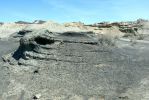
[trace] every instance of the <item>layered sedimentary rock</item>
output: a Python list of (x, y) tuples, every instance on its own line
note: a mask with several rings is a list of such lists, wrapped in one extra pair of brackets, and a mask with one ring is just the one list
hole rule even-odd
[[(97, 34), (106, 34), (116, 37), (134, 38), (135, 37), (139, 39), (146, 37), (146, 33), (148, 33), (149, 31), (148, 26), (149, 28), (149, 22), (146, 20), (140, 19), (136, 21), (122, 22), (115, 22), (109, 23), (111, 22), (105, 22), (97, 23), (89, 25), (85, 25), (84, 23), (79, 22), (75, 22), (60, 24), (52, 21), (48, 21), (36, 20), (33, 22), (28, 22), (20, 21), (13, 23), (0, 23), (0, 38), (3, 38), (11, 36), (13, 34), (17, 33), (18, 31), (25, 30), (33, 30), (46, 29), (53, 32), (61, 32), (74, 31), (78, 32), (83, 31), (91, 31)], [(140, 38), (140, 34), (141, 34), (141, 38)]]
[[(66, 32), (60, 33), (54, 32), (50, 32), (47, 30), (29, 31), (27, 31), (23, 30), (25, 31), (20, 31), (19, 34), (25, 34), (25, 35), (20, 41), (20, 45), (18, 49), (13, 55), (14, 59), (18, 60), (22, 59), (25, 61), (29, 59), (42, 60), (50, 60), (66, 62), (82, 63), (86, 63), (86, 64), (90, 62), (92, 65), (92, 62), (97, 62), (89, 59), (90, 56), (82, 55), (83, 53), (92, 52), (96, 54), (97, 52), (98, 54), (98, 49), (101, 49), (101, 53), (104, 47), (103, 45), (112, 46), (114, 45), (112, 39), (111, 41), (102, 36), (102, 35), (97, 37), (94, 33), (90, 32)], [(18, 63), (21, 64), (21, 62)], [(96, 60), (96, 55), (95, 58)]]

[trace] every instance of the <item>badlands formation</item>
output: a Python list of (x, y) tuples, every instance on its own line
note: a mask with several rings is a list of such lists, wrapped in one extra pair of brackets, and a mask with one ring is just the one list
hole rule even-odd
[(89, 25), (86, 25), (80, 22), (76, 22), (60, 24), (51, 21), (47, 21), (37, 20), (31, 23), (27, 22), (20, 21), (13, 23), (0, 23), (0, 84), (0, 100), (149, 100), (149, 29), (149, 21), (141, 19), (136, 21), (126, 22), (115, 22), (111, 23), (107, 22), (97, 23)]

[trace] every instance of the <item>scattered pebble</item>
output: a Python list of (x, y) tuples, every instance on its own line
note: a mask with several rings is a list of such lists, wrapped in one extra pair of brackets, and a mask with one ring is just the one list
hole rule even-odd
[(40, 98), (41, 96), (41, 94), (37, 94), (33, 96), (33, 99), (35, 100)]

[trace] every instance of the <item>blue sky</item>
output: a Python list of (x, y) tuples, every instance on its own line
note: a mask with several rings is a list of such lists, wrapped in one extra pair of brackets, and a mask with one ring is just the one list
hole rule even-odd
[(32, 21), (37, 19), (48, 20), (52, 20), (63, 23), (64, 22), (81, 21), (87, 23), (91, 23), (103, 21), (124, 21), (135, 20), (139, 18), (149, 19), (149, 0), (1, 0), (0, 3), (0, 21), (5, 22), (12, 22), (20, 20), (28, 21)]

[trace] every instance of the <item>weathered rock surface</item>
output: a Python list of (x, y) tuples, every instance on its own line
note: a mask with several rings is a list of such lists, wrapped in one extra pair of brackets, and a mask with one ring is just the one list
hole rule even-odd
[[(64, 26), (56, 23), (48, 22), (49, 23), (37, 24), (39, 25), (33, 24), (17, 31), (16, 34), (11, 35), (8, 39), (0, 39), (0, 45), (3, 49), (0, 49), (0, 56), (3, 56), (0, 60), (0, 100), (30, 100), (34, 99), (41, 100), (149, 100), (149, 88), (148, 90), (149, 83), (149, 67), (148, 69), (149, 61), (149, 56), (148, 52), (149, 48), (148, 36), (145, 40), (139, 40), (133, 41), (126, 38), (118, 38), (115, 40), (112, 36), (108, 37), (104, 35), (92, 32), (86, 32), (90, 31), (93, 26), (83, 26), (87, 28), (87, 30), (79, 31), (81, 23), (79, 24), (75, 23), (71, 24), (67, 24), (67, 28), (63, 29)], [(142, 24), (145, 30), (147, 30), (147, 22), (142, 20), (137, 22)], [(117, 26), (113, 26), (106, 31), (109, 34), (110, 30), (118, 32)], [(56, 26), (58, 31), (50, 31), (51, 29), (56, 30)], [(20, 45), (18, 45), (18, 41), (20, 38)], [(73, 29), (70, 28), (76, 25)], [(72, 31), (76, 29), (78, 31)]]
[[(148, 91), (142, 92), (145, 89), (143, 84), (148, 85), (148, 81), (147, 79), (149, 74), (148, 71), (148, 57), (145, 53), (147, 49), (142, 49), (141, 48), (142, 52), (138, 54), (138, 50), (129, 48), (127, 46), (123, 47), (116, 47), (109, 44), (104, 40), (102, 36), (97, 37), (96, 35), (91, 32), (64, 32), (60, 33), (56, 32), (51, 32), (47, 30), (39, 30), (26, 33), (24, 37), (20, 41), (20, 45), (18, 49), (10, 54), (2, 58), (5, 62), (1, 69), (1, 73), (5, 81), (1, 81), (3, 85), (1, 86), (0, 97), (3, 100), (25, 100), (38, 99), (36, 94), (40, 94), (39, 100), (147, 100), (147, 95), (144, 93), (149, 93)], [(144, 56), (139, 57), (143, 54)]]

